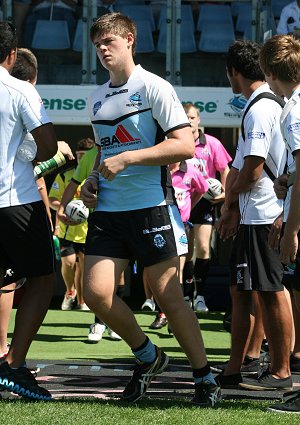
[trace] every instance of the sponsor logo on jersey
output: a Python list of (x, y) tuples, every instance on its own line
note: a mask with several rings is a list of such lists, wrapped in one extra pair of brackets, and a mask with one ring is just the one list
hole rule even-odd
[(59, 188), (59, 184), (57, 182), (53, 182), (52, 187), (51, 188), (55, 190), (58, 190)]
[(160, 249), (164, 247), (166, 245), (166, 241), (161, 234), (156, 234), (154, 237), (153, 242), (154, 246)]
[(248, 136), (247, 134), (248, 139), (264, 139), (265, 137), (265, 133), (263, 132), (256, 131), (255, 131), (248, 132)]
[(169, 230), (171, 229), (171, 225), (169, 224), (170, 225), (165, 225), (158, 227), (154, 227), (150, 229), (145, 229), (143, 230), (143, 234), (148, 234), (156, 232), (160, 232), (162, 231)]
[(137, 92), (135, 93), (129, 97), (129, 102), (131, 102), (125, 105), (127, 106), (141, 106), (142, 104), (141, 97), (139, 92)]
[(95, 116), (100, 109), (102, 105), (102, 103), (103, 102), (99, 101), (95, 103), (93, 107), (93, 111), (94, 115)]
[(106, 94), (105, 97), (106, 98), (107, 98), (117, 95), (125, 93), (129, 92), (128, 91), (128, 89), (122, 89), (120, 90), (111, 92)]
[(141, 143), (141, 139), (139, 138), (134, 138), (125, 128), (121, 123), (117, 128), (114, 136), (101, 138), (100, 142), (100, 146), (106, 148), (111, 147), (122, 144), (127, 145), (137, 144)]
[(300, 130), (300, 122), (292, 124), (291, 124), (287, 127), (288, 133), (295, 132), (299, 132)]

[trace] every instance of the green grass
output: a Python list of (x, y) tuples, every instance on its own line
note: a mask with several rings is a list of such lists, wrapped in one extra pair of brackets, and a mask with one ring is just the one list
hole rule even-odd
[[(111, 341), (108, 337), (104, 337), (99, 344), (87, 344), (87, 337), (89, 326), (94, 321), (94, 315), (90, 312), (50, 310), (47, 315), (39, 332), (31, 346), (28, 356), (29, 359), (67, 360), (102, 361), (132, 357), (131, 349), (122, 341)], [(200, 315), (199, 319), (207, 352), (208, 359), (211, 361), (222, 361), (228, 358), (229, 354), (230, 340), (230, 335), (223, 330), (221, 320), (223, 316), (221, 313), (211, 313), (208, 315)], [(146, 313), (140, 314), (140, 311), (136, 316), (138, 322), (153, 342), (164, 349), (172, 358), (181, 359), (185, 359), (185, 355), (174, 337), (169, 336), (166, 327), (161, 330), (152, 330), (148, 328), (154, 318), (154, 313)], [(15, 310), (14, 310), (10, 322), (9, 333), (10, 337), (13, 329)]]
[[(137, 405), (129, 406), (118, 400), (94, 400), (83, 398), (74, 400), (68, 399), (48, 403), (40, 402), (26, 402), (22, 400), (0, 401), (0, 425), (128, 425), (202, 425), (267, 425), (277, 425), (298, 424), (296, 415), (283, 415), (267, 412), (266, 407), (270, 405), (270, 401), (253, 400), (224, 400), (217, 409), (201, 409), (193, 406), (186, 400), (143, 398)], [(89, 312), (65, 312), (52, 310), (47, 313), (46, 319), (30, 349), (28, 359), (107, 361), (112, 359), (133, 358), (130, 350), (124, 342), (115, 342), (105, 338), (98, 344), (87, 344), (86, 339), (89, 325), (93, 322), (93, 314)], [(211, 313), (206, 316), (199, 316), (204, 339), (209, 360), (213, 362), (222, 361), (229, 357), (230, 335), (223, 330), (222, 323), (222, 313)], [(137, 320), (153, 342), (164, 348), (169, 355), (179, 361), (186, 358), (174, 338), (169, 336), (166, 328), (158, 331), (153, 331), (148, 328), (153, 319), (153, 314), (148, 313), (143, 314), (137, 313)], [(11, 320), (10, 329), (11, 333), (14, 317), (13, 313)]]

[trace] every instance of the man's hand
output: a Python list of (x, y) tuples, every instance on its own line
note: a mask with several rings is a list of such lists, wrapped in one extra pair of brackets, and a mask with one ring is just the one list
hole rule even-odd
[(219, 203), (224, 201), (225, 199), (225, 192), (223, 187), (222, 186), (222, 190), (221, 194), (211, 199), (210, 198), (210, 203), (213, 205), (215, 205)]
[(288, 232), (284, 232), (284, 234), (281, 240), (280, 245), (280, 259), (282, 263), (287, 265), (295, 262), (296, 260), (296, 256), (298, 248), (298, 239), (297, 234), (292, 233)]
[(63, 205), (61, 204), (60, 204), (57, 211), (57, 218), (61, 221), (66, 225), (68, 226), (71, 225), (78, 225), (78, 223), (70, 219), (65, 213), (65, 209)]
[(74, 158), (74, 156), (70, 147), (65, 141), (57, 141), (58, 149), (63, 155), (68, 157), (69, 160), (73, 160)]
[(128, 158), (128, 152), (124, 152), (106, 159), (100, 164), (97, 170), (104, 178), (110, 181), (114, 179), (116, 175), (128, 167), (127, 156)]
[(85, 205), (89, 208), (95, 208), (97, 203), (97, 201), (98, 181), (95, 179), (87, 179), (81, 189), (81, 198)]
[(216, 227), (220, 236), (221, 240), (225, 241), (236, 234), (238, 230), (240, 218), (240, 214), (238, 208), (233, 208), (231, 209), (223, 212), (220, 218), (216, 224)]
[(283, 214), (282, 214), (276, 218), (271, 228), (268, 239), (268, 243), (271, 249), (277, 250), (279, 249), (279, 245), (281, 233), (282, 226), (283, 220)]
[(276, 195), (278, 199), (284, 199), (287, 193), (288, 187), (287, 189), (288, 174), (284, 174), (275, 179), (274, 182), (274, 190)]

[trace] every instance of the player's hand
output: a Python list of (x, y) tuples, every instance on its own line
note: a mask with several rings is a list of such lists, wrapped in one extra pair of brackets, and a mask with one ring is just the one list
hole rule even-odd
[(78, 223), (70, 219), (65, 213), (65, 209), (63, 205), (61, 203), (57, 211), (57, 218), (61, 221), (66, 225), (68, 226), (71, 225), (77, 225)]
[(88, 208), (95, 208), (97, 204), (98, 181), (94, 179), (89, 179), (91, 180), (86, 180), (84, 184), (81, 189), (81, 195), (80, 195), (83, 202)]
[(127, 152), (123, 152), (123, 153), (113, 156), (104, 160), (99, 166), (97, 170), (104, 178), (110, 181), (114, 179), (116, 175), (128, 167), (127, 158)]
[(298, 248), (298, 239), (297, 234), (292, 233), (288, 232), (284, 232), (284, 234), (280, 242), (280, 259), (282, 263), (287, 265), (295, 262)]
[(284, 199), (286, 195), (288, 190), (287, 185), (288, 178), (288, 174), (284, 174), (275, 179), (274, 182), (274, 190), (276, 195), (278, 199)]
[(74, 158), (74, 156), (70, 147), (65, 141), (57, 141), (58, 149), (64, 156), (68, 157), (69, 160), (73, 160)]
[(283, 220), (283, 215), (281, 214), (280, 216), (276, 218), (271, 228), (268, 238), (268, 243), (271, 249), (279, 250), (279, 245), (281, 233), (282, 226)]
[(225, 193), (223, 187), (222, 189), (222, 193), (219, 195), (210, 200), (210, 203), (213, 205), (215, 205), (219, 203), (224, 201), (225, 199)]
[(239, 210), (234, 208), (235, 209), (228, 210), (223, 213), (220, 218), (217, 222), (215, 226), (220, 236), (220, 239), (224, 241), (232, 237), (237, 233), (239, 225), (240, 217), (240, 215)]

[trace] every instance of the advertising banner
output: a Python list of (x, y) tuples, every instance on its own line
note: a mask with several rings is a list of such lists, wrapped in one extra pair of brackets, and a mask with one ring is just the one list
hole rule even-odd
[[(239, 127), (241, 122), (241, 114), (247, 100), (241, 95), (233, 95), (231, 88), (191, 87), (174, 87), (182, 103), (192, 102), (200, 110), (201, 116), (201, 126), (208, 127)], [(54, 124), (77, 125), (89, 125), (90, 121), (88, 116), (87, 105), (88, 96), (96, 87), (92, 85), (69, 86), (57, 85), (38, 85), (37, 88), (43, 100), (44, 105), (48, 113)]]

